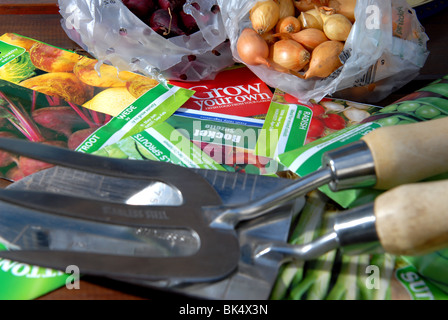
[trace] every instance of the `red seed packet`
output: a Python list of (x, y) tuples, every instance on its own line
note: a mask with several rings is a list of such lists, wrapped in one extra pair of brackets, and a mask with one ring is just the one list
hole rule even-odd
[(220, 72), (213, 80), (205, 80), (197, 82), (189, 82), (169, 81), (174, 85), (197, 91), (182, 107), (185, 108), (238, 116), (263, 118), (267, 113), (273, 94), (269, 87), (261, 80), (248, 68), (244, 66), (237, 66)]

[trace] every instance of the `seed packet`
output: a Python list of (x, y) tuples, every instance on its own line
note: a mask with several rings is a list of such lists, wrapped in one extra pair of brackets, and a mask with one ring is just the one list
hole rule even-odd
[[(426, 255), (424, 259), (422, 257), (415, 259), (411, 257), (397, 257), (397, 266), (395, 272), (395, 277), (408, 293), (412, 300), (448, 300), (448, 286), (440, 281), (434, 279), (434, 275), (437, 275), (437, 278), (443, 277), (444, 271), (446, 267), (446, 259), (442, 258), (440, 253), (434, 253), (436, 254)], [(418, 260), (425, 260), (426, 262), (426, 267), (422, 267)]]
[[(23, 263), (0, 258), (0, 281), (2, 284), (0, 292), (0, 300), (28, 300), (36, 298), (52, 291), (72, 281), (71, 277), (72, 276), (64, 272)], [(5, 250), (5, 249), (0, 243), (0, 250)]]
[(55, 102), (61, 99), (76, 104), (92, 110), (115, 116), (132, 103), (144, 93), (158, 84), (158, 81), (130, 71), (120, 71), (112, 65), (103, 64), (99, 66), (98, 60), (36, 40), (13, 33), (7, 33), (0, 36), (0, 79), (15, 83), (19, 85), (51, 96)]
[(297, 149), (313, 141), (330, 135), (343, 129), (359, 123), (380, 108), (372, 105), (358, 103), (351, 101), (338, 99), (326, 98), (317, 103), (311, 101), (306, 105), (301, 103), (294, 97), (278, 89), (276, 89), (261, 133), (255, 149), (256, 154), (262, 156), (270, 157), (274, 159), (279, 155), (289, 151)]
[(109, 157), (143, 160), (163, 161), (186, 167), (217, 170), (226, 170), (205, 153), (187, 137), (166, 122), (162, 122), (135, 134), (128, 136), (113, 144), (105, 146), (93, 153), (94, 154)]
[(108, 123), (97, 130), (88, 137), (77, 147), (76, 151), (91, 153), (101, 148), (114, 143), (122, 139), (142, 131), (158, 123), (161, 123), (171, 116), (193, 93), (193, 91), (168, 84), (168, 88), (160, 84), (145, 93), (121, 112), (110, 120)]
[(256, 142), (261, 132), (265, 120), (248, 117), (242, 117), (216, 113), (190, 109), (180, 108), (166, 122), (177, 128), (194, 143), (201, 148), (201, 150), (207, 154), (230, 171), (238, 171), (256, 174), (274, 174), (281, 169), (277, 161), (270, 158), (257, 155), (254, 152)]
[[(314, 141), (302, 147), (278, 155), (278, 161), (300, 176), (304, 176), (320, 168), (322, 156), (325, 152), (358, 140), (371, 131), (383, 126), (413, 123), (448, 116), (448, 95), (444, 90), (448, 86), (447, 79), (442, 78), (386, 107), (382, 108), (375, 112), (370, 116), (363, 119), (360, 123), (332, 133)], [(332, 192), (328, 186), (322, 186), (321, 190), (340, 205), (346, 208), (373, 200), (380, 192), (369, 189), (354, 189)]]
[(273, 95), (271, 89), (245, 66), (236, 66), (222, 71), (212, 80), (206, 80), (195, 82), (170, 81), (171, 84), (190, 89), (196, 92), (183, 106), (184, 108), (238, 116), (263, 118), (267, 112)]

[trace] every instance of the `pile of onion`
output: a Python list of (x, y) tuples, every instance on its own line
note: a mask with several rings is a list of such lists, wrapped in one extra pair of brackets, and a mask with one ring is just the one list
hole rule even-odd
[[(197, 32), (199, 28), (193, 16), (185, 12), (183, 8), (187, 0), (122, 0), (123, 4), (142, 21), (150, 27), (157, 33), (166, 38), (169, 38), (181, 35), (189, 35)], [(199, 10), (200, 8), (198, 3), (194, 2), (192, 6)]]
[(293, 74), (303, 79), (318, 78), (326, 78), (343, 65), (339, 58), (354, 23), (354, 11), (356, 4), (356, 0), (260, 0), (250, 9), (249, 16), (251, 26), (242, 31), (237, 42), (237, 51), (241, 61), (248, 65), (261, 65), (282, 72)]

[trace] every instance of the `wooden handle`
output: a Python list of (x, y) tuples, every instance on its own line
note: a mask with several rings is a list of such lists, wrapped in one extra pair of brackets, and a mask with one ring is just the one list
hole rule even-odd
[(404, 255), (418, 255), (441, 249), (448, 246), (448, 179), (439, 181), (416, 183), (400, 186), (392, 189), (382, 194), (375, 199), (374, 206), (376, 218), (376, 228), (379, 239), (384, 249), (391, 254)]
[(419, 181), (425, 178), (431, 177), (448, 171), (448, 117), (444, 118), (411, 124), (400, 125), (380, 128), (371, 132), (362, 138), (368, 145), (372, 153), (374, 161), (377, 178), (377, 183), (374, 188), (385, 190), (398, 185)]

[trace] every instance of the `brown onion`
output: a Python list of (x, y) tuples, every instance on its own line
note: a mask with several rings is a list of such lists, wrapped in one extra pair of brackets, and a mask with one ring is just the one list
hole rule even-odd
[(249, 13), (250, 20), (253, 28), (257, 33), (262, 34), (269, 31), (273, 29), (277, 23), (279, 19), (280, 13), (280, 9), (278, 4), (272, 0), (264, 0), (256, 3), (252, 8)]
[(300, 31), (301, 29), (301, 24), (297, 17), (291, 16), (286, 16), (288, 17), (281, 18), (276, 25), (275, 29), (276, 33), (295, 33)]
[(278, 39), (278, 36), (273, 32), (275, 31), (271, 30), (270, 31), (263, 33), (261, 36), (266, 42), (268, 46), (270, 46), (275, 43)]
[(280, 11), (279, 19), (281, 19), (288, 16), (294, 16), (295, 14), (295, 7), (293, 1), (294, 0), (273, 0), (277, 3), (278, 3)]
[(342, 42), (338, 41), (329, 40), (320, 44), (313, 50), (310, 61), (309, 68), (305, 74), (305, 80), (313, 77), (326, 78), (341, 66), (342, 66), (339, 56), (345, 46)]
[(308, 29), (304, 29), (296, 33), (291, 34), (291, 38), (299, 43), (304, 46), (307, 50), (311, 52), (312, 51), (320, 44), (324, 42), (329, 40), (326, 36), (324, 32), (318, 29), (310, 28)]
[(285, 69), (297, 72), (301, 70), (309, 63), (310, 59), (310, 54), (302, 45), (297, 42), (293, 40), (287, 39), (289, 40), (280, 40), (275, 43), (270, 48), (270, 54), (269, 56), (272, 61)]
[(337, 11), (335, 12), (346, 16), (353, 24), (355, 21), (355, 14), (356, 0), (329, 0), (328, 5), (328, 6), (333, 8)]
[(294, 5), (300, 12), (304, 12), (312, 9), (316, 7), (325, 6), (327, 6), (329, 0), (296, 0), (295, 2), (294, 0)]
[(308, 12), (301, 12), (301, 13), (298, 18), (301, 23), (303, 29), (312, 28), (323, 30), (323, 22), (319, 14), (319, 17), (317, 17), (312, 14)]
[(237, 51), (240, 58), (243, 62), (249, 65), (265, 65), (270, 68), (270, 64), (267, 59), (269, 56), (269, 47), (264, 39), (254, 30), (250, 28), (245, 28), (241, 33), (238, 39), (237, 44)]
[(333, 8), (325, 7), (321, 7), (319, 10), (321, 14), (321, 17), (323, 21), (323, 30), (326, 35), (330, 40), (341, 41), (346, 41), (353, 25), (348, 18), (341, 14), (335, 13), (336, 12)]

